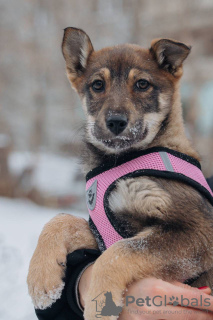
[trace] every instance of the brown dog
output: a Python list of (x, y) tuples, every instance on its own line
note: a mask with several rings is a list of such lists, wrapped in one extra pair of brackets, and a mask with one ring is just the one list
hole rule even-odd
[[(82, 30), (71, 28), (65, 29), (62, 48), (67, 68), (67, 74), (72, 86), (80, 96), (87, 120), (85, 131), (85, 146), (82, 155), (84, 173), (122, 154), (157, 146), (166, 147), (188, 155), (199, 160), (198, 155), (186, 137), (184, 129), (179, 91), (179, 84), (182, 73), (182, 64), (190, 52), (190, 48), (182, 43), (166, 39), (153, 40), (150, 49), (144, 49), (135, 45), (121, 45), (94, 51), (90, 38)], [(213, 245), (213, 208), (206, 198), (195, 189), (183, 182), (154, 177), (145, 176), (118, 181), (109, 198), (109, 206), (120, 223), (125, 220), (134, 235), (130, 238), (116, 242), (100, 256), (94, 265), (91, 286), (86, 303), (85, 316), (87, 320), (95, 320), (95, 307), (91, 300), (103, 291), (112, 292), (113, 300), (117, 306), (122, 305), (122, 294), (127, 285), (136, 280), (152, 276), (170, 281), (194, 278), (202, 273), (207, 272), (193, 285), (206, 284), (212, 287)], [(45, 308), (59, 298), (63, 287), (63, 277), (67, 254), (79, 248), (97, 248), (97, 244), (85, 220), (69, 215), (59, 215), (46, 225), (38, 241), (38, 245), (31, 261), (28, 279), (29, 292), (36, 307)], [(108, 125), (108, 118), (115, 115), (120, 128)]]

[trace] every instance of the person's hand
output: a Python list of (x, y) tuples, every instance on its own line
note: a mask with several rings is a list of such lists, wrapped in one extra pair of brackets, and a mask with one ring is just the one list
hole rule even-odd
[[(125, 295), (124, 300), (125, 305), (122, 312), (119, 317), (119, 320), (161, 320), (165, 319), (174, 320), (178, 319), (185, 320), (208, 320), (213, 319), (213, 313), (206, 311), (213, 311), (213, 298), (211, 295), (210, 297), (211, 289), (206, 287), (200, 290), (178, 282), (169, 283), (159, 279), (153, 278), (146, 278), (130, 285)], [(79, 284), (79, 288), (80, 302), (83, 308), (85, 305), (85, 298), (90, 285), (91, 275), (93, 265), (90, 265), (85, 271), (81, 277)], [(169, 305), (170, 297), (177, 298), (180, 302), (182, 297), (194, 302), (196, 298), (198, 302), (197, 306), (186, 307)], [(157, 296), (161, 296), (155, 299), (155, 304), (160, 304), (166, 295), (167, 299), (167, 306), (155, 306), (149, 302), (149, 307), (145, 302), (144, 306), (138, 306), (136, 302), (138, 298), (144, 299), (148, 296), (151, 300)], [(204, 299), (207, 299), (209, 306), (205, 306)], [(135, 302), (131, 303), (132, 299), (130, 296), (135, 298)], [(202, 296), (203, 305), (199, 304)], [(128, 305), (126, 306), (127, 302), (128, 300)], [(202, 307), (203, 311), (200, 310)]]
[[(148, 278), (141, 280), (134, 283), (129, 287), (125, 295), (124, 306), (123, 310), (118, 320), (150, 320), (158, 319), (156, 320), (171, 319), (204, 320), (213, 319), (213, 313), (209, 312), (213, 310), (213, 297), (210, 295), (212, 290), (208, 287), (204, 287), (199, 289), (177, 282), (169, 283), (159, 279), (153, 278)], [(181, 297), (185, 298), (184, 305), (188, 304), (187, 298), (195, 306), (191, 306), (186, 307), (179, 305), (174, 306), (169, 304), (171, 297), (173, 302), (175, 301), (181, 302)], [(138, 306), (135, 301), (139, 298), (145, 299), (144, 306)], [(168, 304), (165, 307), (165, 296)], [(138, 304), (142, 304), (142, 300), (138, 300)], [(195, 301), (198, 301), (197, 306), (195, 305)], [(132, 303), (133, 300), (132, 296), (136, 300)], [(149, 298), (145, 301), (146, 296)], [(155, 296), (154, 303), (152, 303)], [(202, 298), (202, 305), (201, 302), (201, 296)], [(158, 306), (162, 303), (162, 306)], [(205, 298), (207, 302), (205, 303)], [(129, 302), (127, 306), (127, 301)], [(198, 309), (203, 309), (202, 311)]]

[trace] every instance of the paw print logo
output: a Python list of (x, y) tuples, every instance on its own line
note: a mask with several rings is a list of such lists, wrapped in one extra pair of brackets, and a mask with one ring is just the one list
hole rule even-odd
[(173, 295), (171, 298), (170, 296), (170, 300), (169, 304), (175, 306), (179, 305), (178, 297), (175, 298)]

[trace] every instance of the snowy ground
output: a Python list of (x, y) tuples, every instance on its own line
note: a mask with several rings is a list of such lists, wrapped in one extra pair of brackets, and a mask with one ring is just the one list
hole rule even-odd
[[(13, 200), (5, 198), (0, 198), (0, 320), (36, 320), (32, 304), (27, 292), (26, 280), (29, 262), (36, 245), (39, 234), (41, 231), (44, 224), (61, 211), (59, 210), (43, 208), (25, 200)], [(77, 214), (80, 216), (86, 216), (86, 214)]]
[(34, 186), (39, 191), (49, 195), (63, 195), (72, 193), (74, 195), (80, 195), (84, 194), (84, 181), (79, 181), (75, 178), (81, 171), (80, 165), (78, 164), (79, 160), (73, 157), (66, 157), (50, 153), (41, 152), (37, 154), (35, 154), (28, 152), (12, 152), (9, 157), (9, 168), (10, 172), (14, 175), (18, 175), (25, 169), (30, 166), (35, 168), (33, 174), (31, 183), (33, 188)]

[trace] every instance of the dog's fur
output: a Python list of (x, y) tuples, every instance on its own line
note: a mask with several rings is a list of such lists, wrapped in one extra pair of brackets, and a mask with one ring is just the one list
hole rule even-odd
[[(103, 161), (116, 161), (116, 157), (122, 153), (157, 146), (167, 147), (189, 155), (199, 160), (199, 156), (185, 136), (179, 91), (179, 84), (182, 73), (182, 65), (190, 51), (190, 47), (176, 41), (165, 39), (160, 39), (152, 41), (150, 50), (134, 45), (121, 45), (94, 51), (91, 41), (83, 30), (72, 28), (66, 28), (64, 34), (62, 49), (66, 63), (68, 79), (81, 98), (87, 121), (85, 132), (84, 149), (82, 153), (83, 169), (85, 173), (97, 166)], [(193, 285), (212, 285), (213, 247), (213, 209), (209, 202), (197, 191), (184, 183), (151, 177), (140, 177), (119, 181), (110, 196), (109, 202), (110, 207), (119, 219), (127, 221), (135, 236), (115, 243), (98, 258), (93, 267), (91, 285), (86, 303), (85, 316), (87, 320), (95, 320), (95, 308), (90, 300), (102, 291), (111, 291), (116, 305), (121, 305), (122, 293), (129, 283), (142, 278), (152, 276), (170, 281), (175, 280), (183, 281), (197, 276), (203, 272), (208, 271)], [(78, 248), (97, 248), (97, 245), (85, 221), (69, 215), (60, 215), (49, 222), (45, 227), (39, 239), (38, 245), (31, 261), (28, 279), (29, 292), (36, 307), (45, 308), (58, 298), (63, 287), (62, 279), (66, 262), (66, 254)], [(127, 126), (121, 134), (114, 135), (105, 124), (111, 115), (124, 115), (127, 120)], [(140, 79), (144, 79), (141, 84)]]

